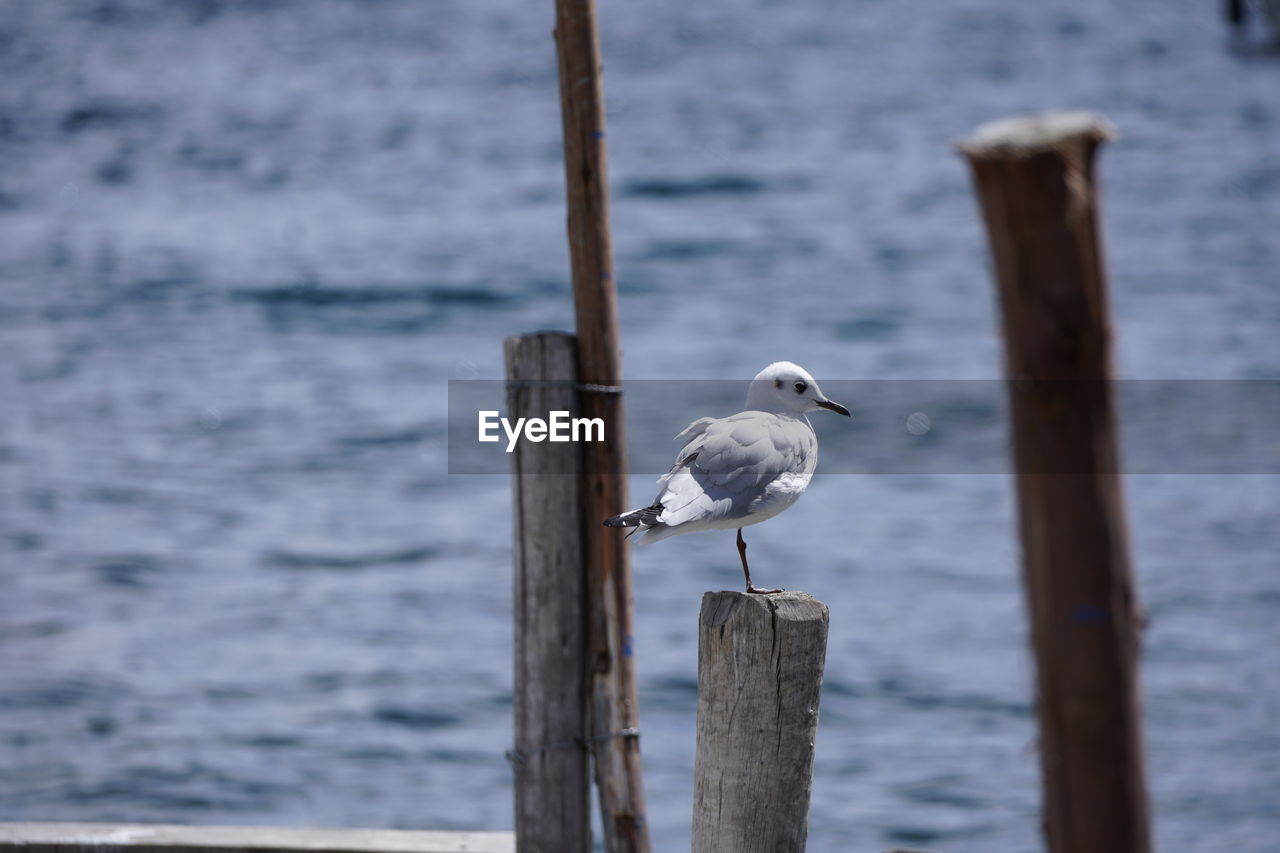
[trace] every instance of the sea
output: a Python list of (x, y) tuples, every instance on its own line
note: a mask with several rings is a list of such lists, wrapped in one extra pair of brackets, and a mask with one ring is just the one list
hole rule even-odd
[[(0, 820), (508, 830), (513, 825), (511, 480), (504, 473), (453, 472), (449, 404), (449, 383), (501, 380), (504, 337), (572, 326), (552, 0), (0, 0), (0, 788)], [(747, 532), (756, 583), (808, 591), (830, 607), (830, 630), (809, 818), (810, 853), (921, 848), (940, 853), (1042, 849), (1037, 735), (1012, 486), (999, 433), (976, 465), (965, 419), (1001, 424), (1000, 412), (945, 389), (999, 386), (1004, 359), (986, 240), (959, 142), (988, 120), (1063, 108), (1098, 111), (1117, 129), (1097, 161), (1118, 378), (1158, 392), (1136, 426), (1121, 408), (1125, 447), (1134, 454), (1211, 413), (1227, 427), (1123, 473), (1134, 570), (1144, 616), (1141, 685), (1155, 841), (1161, 851), (1273, 851), (1280, 831), (1280, 407), (1280, 59), (1256, 13), (1234, 32), (1215, 1), (789, 0), (599, 2), (624, 380), (682, 382), (678, 408), (652, 393), (628, 398), (628, 433), (669, 453), (692, 416), (732, 414), (755, 372), (777, 359), (803, 364), (855, 417), (815, 414), (820, 473), (794, 509)], [(732, 533), (715, 531), (634, 549), (635, 639), (648, 819), (656, 852), (688, 849), (692, 801), (698, 614), (702, 593), (742, 584)], [(857, 391), (926, 381), (930, 394), (871, 405)], [(649, 501), (660, 466), (633, 465), (632, 505)], [(733, 389), (699, 405), (699, 381)]]

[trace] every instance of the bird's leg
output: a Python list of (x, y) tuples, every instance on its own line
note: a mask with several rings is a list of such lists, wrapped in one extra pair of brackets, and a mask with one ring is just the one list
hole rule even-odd
[(785, 591), (781, 589), (761, 589), (757, 588), (752, 584), (749, 571), (746, 555), (747, 546), (742, 535), (742, 529), (738, 527), (737, 534), (737, 545), (743, 568), (746, 581), (746, 592), (754, 594), (770, 594)]

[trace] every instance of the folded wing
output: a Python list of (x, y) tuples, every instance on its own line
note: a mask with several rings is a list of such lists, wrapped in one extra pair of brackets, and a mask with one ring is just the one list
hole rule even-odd
[(687, 439), (671, 470), (659, 480), (660, 489), (655, 503), (665, 507), (657, 521), (670, 526), (696, 521), (725, 521), (745, 516), (770, 483), (783, 474), (801, 472), (806, 468), (815, 447), (812, 432), (803, 421), (755, 412), (745, 412), (723, 419), (704, 418), (697, 420), (676, 437)]

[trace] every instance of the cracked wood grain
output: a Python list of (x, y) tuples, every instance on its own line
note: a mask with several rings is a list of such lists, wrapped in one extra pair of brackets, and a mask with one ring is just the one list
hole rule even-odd
[(699, 680), (692, 850), (696, 853), (775, 853), (804, 850), (816, 733), (828, 627), (828, 608), (807, 593), (789, 592), (760, 596), (739, 592), (707, 592), (703, 598), (699, 634)]

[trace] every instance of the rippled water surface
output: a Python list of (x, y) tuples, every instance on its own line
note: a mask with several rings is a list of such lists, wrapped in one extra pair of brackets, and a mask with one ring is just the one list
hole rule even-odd
[[(435, 828), (510, 827), (510, 486), (505, 477), (446, 475), (446, 380), (500, 377), (503, 336), (571, 324), (550, 2), (55, 1), (3, 4), (0, 31), (0, 711), (0, 818)], [(783, 357), (829, 379), (994, 379), (1001, 359), (985, 250), (963, 164), (949, 146), (984, 121), (1033, 108), (1100, 109), (1120, 130), (1100, 159), (1120, 375), (1133, 379), (1280, 379), (1280, 60), (1228, 39), (1216, 3), (821, 0), (602, 3), (622, 332), (627, 377), (742, 380)], [(751, 532), (757, 581), (811, 591), (831, 606), (831, 633), (813, 792), (810, 850), (1034, 850), (1039, 844), (1036, 751), (1009, 484), (1001, 473), (821, 475), (795, 510)], [(1156, 831), (1162, 850), (1266, 851), (1280, 832), (1278, 482), (1275, 475), (1136, 475), (1126, 481), (1137, 571), (1148, 617), (1143, 670)], [(635, 552), (637, 647), (650, 819), (658, 851), (687, 847), (693, 764), (697, 613), (701, 593), (741, 582), (730, 534), (702, 534)], [(842, 419), (822, 419), (834, 470), (863, 471)], [(668, 436), (685, 425), (659, 406), (631, 408), (631, 432)], [(966, 442), (937, 429), (931, 452), (962, 461)], [(648, 473), (632, 483), (637, 502), (652, 494)]]

